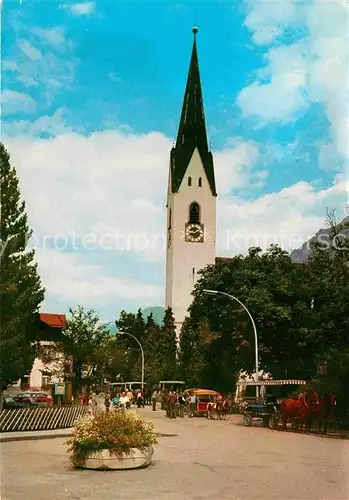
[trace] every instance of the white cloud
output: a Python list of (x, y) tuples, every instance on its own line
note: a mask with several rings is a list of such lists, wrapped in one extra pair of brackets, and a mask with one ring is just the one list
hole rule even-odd
[[(48, 103), (51, 103), (58, 91), (65, 89), (71, 88), (74, 81), (75, 69), (78, 63), (72, 52), (72, 44), (70, 40), (65, 38), (65, 32), (63, 27), (59, 26), (47, 29), (37, 28), (29, 28), (21, 24), (18, 29), (20, 38), (16, 46), (13, 46), (12, 52), (3, 63), (4, 72), (11, 72), (11, 80), (15, 79), (20, 82), (26, 87), (42, 87), (42, 95), (41, 104), (45, 104), (45, 97)], [(5, 73), (3, 79), (7, 78)]]
[[(245, 116), (255, 116), (265, 123), (272, 121), (286, 121), (293, 119), (311, 103), (318, 103), (323, 106), (332, 128), (332, 138), (337, 151), (344, 157), (349, 156), (348, 143), (347, 139), (349, 102), (348, 75), (349, 61), (347, 12), (339, 2), (325, 2), (318, 0), (302, 3), (292, 0), (271, 3), (265, 0), (251, 3), (245, 24), (252, 32), (253, 40), (257, 43), (272, 43), (280, 35), (287, 38), (287, 45), (277, 45), (269, 49), (266, 56), (266, 65), (256, 81), (242, 90), (238, 98), (238, 102)], [(274, 33), (275, 37), (269, 34)]]
[(2, 109), (3, 115), (8, 115), (20, 113), (23, 114), (27, 114), (35, 111), (36, 107), (36, 103), (33, 98), (26, 94), (6, 89), (1, 93), (1, 99)]
[[(141, 136), (115, 130), (94, 133), (86, 137), (71, 131), (64, 134), (64, 115), (62, 110), (53, 117), (44, 117), (31, 124), (31, 133), (50, 127), (52, 132), (61, 131), (62, 135), (46, 140), (33, 136), (19, 136), (5, 141), (18, 172), (23, 197), (26, 201), (30, 223), (40, 243), (37, 255), (42, 275), (50, 297), (69, 298), (69, 304), (75, 301), (105, 310), (108, 299), (117, 303), (118, 297), (133, 298), (143, 305), (162, 304), (161, 287), (154, 284), (148, 274), (147, 265), (164, 266), (165, 250), (165, 200), (171, 140), (160, 133), (156, 132)], [(285, 247), (297, 247), (324, 224), (326, 206), (343, 208), (345, 203), (345, 189), (349, 188), (344, 176), (338, 176), (332, 189), (320, 190), (314, 185), (302, 181), (277, 193), (268, 194), (253, 201), (246, 201), (237, 194), (263, 180), (266, 174), (253, 168), (260, 157), (258, 144), (237, 139), (215, 155), (217, 183), (220, 195), (218, 199), (218, 255), (230, 255), (246, 251), (248, 246), (258, 244), (265, 247), (275, 240)], [(144, 260), (144, 274), (140, 273), (137, 282), (110, 275), (110, 268), (105, 269), (105, 260), (119, 262), (128, 255), (134, 262)], [(69, 252), (60, 251), (64, 237), (78, 245)], [(93, 265), (86, 259), (88, 255), (87, 242), (90, 250), (101, 249), (94, 257)], [(81, 240), (85, 236), (85, 245)]]
[(99, 266), (87, 265), (82, 264), (78, 255), (64, 253), (56, 250), (44, 251), (40, 248), (36, 254), (39, 270), (42, 280), (50, 295), (56, 296), (62, 296), (70, 303), (78, 303), (89, 304), (89, 307), (101, 306), (105, 300), (112, 301), (116, 301), (121, 298), (134, 300), (141, 299), (156, 303), (161, 300), (163, 293), (161, 287), (152, 284), (142, 283), (141, 279), (139, 281), (115, 278), (105, 275)]
[(17, 43), (19, 48), (30, 60), (34, 61), (38, 60), (42, 58), (42, 56), (41, 52), (27, 41), (25, 40), (21, 40)]
[(69, 40), (66, 39), (65, 34), (65, 30), (64, 26), (55, 26), (57, 27), (49, 28), (45, 29), (37, 27), (33, 29), (33, 33), (39, 38), (41, 42), (46, 42), (56, 48), (64, 47), (70, 44)]
[(325, 189), (316, 189), (315, 183), (301, 182), (273, 193), (267, 194), (255, 200), (247, 202), (242, 199), (233, 202), (226, 198), (218, 206), (218, 252), (223, 256), (230, 256), (234, 254), (245, 253), (250, 246), (259, 246), (264, 249), (273, 243), (277, 243), (288, 251), (299, 247), (325, 225), (326, 208), (336, 209), (338, 220), (345, 216), (345, 207), (349, 190), (349, 182), (344, 175), (337, 176), (332, 187)]
[(95, 2), (93, 1), (89, 1), (91, 2), (81, 2), (75, 3), (71, 5), (66, 5), (66, 3), (63, 7), (67, 9), (71, 10), (72, 13), (79, 16), (90, 15), (94, 13), (96, 6)]
[(36, 136), (43, 134), (52, 137), (66, 133), (71, 132), (71, 128), (67, 126), (66, 121), (69, 116), (69, 111), (65, 108), (58, 108), (52, 116), (46, 115), (41, 116), (40, 118), (34, 121), (20, 119), (16, 121), (8, 122), (5, 121), (2, 125), (2, 129), (3, 135), (11, 137), (25, 136), (28, 135), (29, 137)]
[(258, 2), (252, 1), (247, 1), (248, 11), (244, 24), (248, 28), (253, 32), (253, 41), (257, 44), (263, 45), (272, 43), (284, 30), (294, 24), (298, 17), (298, 7), (293, 0), (283, 0), (276, 1), (271, 4), (269, 0), (259, 0)]
[(258, 144), (252, 141), (243, 141), (241, 138), (230, 145), (223, 151), (219, 152), (215, 155), (215, 164), (217, 191), (222, 195), (228, 194), (241, 188), (249, 183), (259, 184), (260, 179), (265, 173), (253, 170), (253, 166), (256, 164), (260, 157), (260, 153)]

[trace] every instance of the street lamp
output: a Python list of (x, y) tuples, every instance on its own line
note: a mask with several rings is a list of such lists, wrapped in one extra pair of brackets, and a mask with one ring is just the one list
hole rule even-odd
[(117, 335), (126, 335), (134, 339), (138, 344), (140, 348), (141, 352), (142, 365), (141, 372), (141, 383), (142, 391), (143, 393), (144, 385), (144, 363), (145, 365), (144, 358), (144, 351), (142, 345), (138, 339), (133, 335), (129, 333), (121, 331), (117, 331), (116, 334)]
[[(247, 313), (252, 323), (254, 332), (255, 342), (255, 374), (256, 382), (258, 382), (259, 373), (258, 348), (258, 338), (256, 326), (253, 318), (250, 312), (246, 306), (236, 297), (230, 294), (221, 291), (204, 289), (203, 292), (209, 295), (223, 295), (228, 297), (232, 300), (237, 301), (244, 309)], [(259, 395), (258, 385), (256, 385), (256, 396), (258, 399)]]

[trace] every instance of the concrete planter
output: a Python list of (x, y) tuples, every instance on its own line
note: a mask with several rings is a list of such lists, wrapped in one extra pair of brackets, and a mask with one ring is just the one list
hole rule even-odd
[(124, 454), (122, 457), (110, 454), (110, 450), (103, 450), (93, 453), (86, 459), (85, 463), (82, 467), (86, 469), (101, 470), (119, 470), (143, 468), (149, 466), (152, 461), (154, 451), (152, 446), (150, 446), (142, 449), (136, 448), (131, 448), (130, 454)]

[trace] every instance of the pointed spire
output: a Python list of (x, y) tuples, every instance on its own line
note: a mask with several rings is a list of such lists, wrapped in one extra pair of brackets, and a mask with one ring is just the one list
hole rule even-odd
[(198, 148), (213, 195), (216, 195), (212, 155), (209, 150), (207, 137), (201, 84), (196, 39), (198, 28), (194, 27), (192, 31), (194, 35), (193, 45), (188, 76), (179, 127), (175, 146), (172, 150), (171, 155), (172, 176), (173, 184), (172, 188), (174, 192), (178, 191), (179, 187), (184, 176), (190, 160), (196, 147)]
[(181, 118), (176, 143), (176, 147), (180, 148), (194, 145), (201, 146), (208, 150), (206, 128), (203, 104), (202, 92), (196, 42), (196, 36), (199, 28), (195, 27), (192, 30), (194, 37), (193, 46), (189, 70), (183, 105)]

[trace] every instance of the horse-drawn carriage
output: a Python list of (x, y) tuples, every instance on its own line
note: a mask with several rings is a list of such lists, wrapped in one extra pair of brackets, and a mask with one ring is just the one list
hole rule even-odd
[(218, 419), (226, 418), (230, 411), (231, 405), (231, 400), (229, 397), (225, 399), (217, 392), (213, 390), (207, 389), (188, 389), (184, 392), (195, 395), (196, 399), (194, 416), (205, 416), (208, 418), (213, 419), (217, 418)]
[[(237, 395), (236, 402), (239, 404), (241, 413), (243, 413), (243, 424), (246, 426), (251, 426), (254, 420), (262, 421), (265, 427), (276, 428), (279, 418), (279, 406), (282, 399), (297, 393), (301, 387), (306, 386), (306, 381), (302, 380), (274, 380), (269, 379), (261, 381), (239, 381), (237, 389)], [(260, 397), (253, 396), (249, 394), (249, 389), (254, 391), (257, 385), (259, 388)], [(297, 424), (295, 417), (293, 424), (295, 427)]]
[[(276, 429), (281, 425), (284, 430), (287, 430), (287, 423), (291, 424), (292, 428), (297, 429), (303, 428), (307, 431), (311, 431), (313, 422), (316, 421), (319, 432), (323, 429), (326, 434), (328, 427), (329, 421), (336, 403), (335, 395), (329, 391), (324, 394), (320, 395), (308, 386), (306, 382), (302, 380), (266, 380), (258, 382), (244, 381), (239, 383), (240, 397), (237, 401), (240, 405), (240, 410), (243, 414), (243, 424), (251, 427), (253, 420), (262, 420), (264, 426), (268, 426), (271, 429)], [(257, 385), (261, 389), (259, 398), (253, 398), (246, 396), (248, 387), (256, 388)]]
[(211, 402), (211, 404), (216, 404), (217, 392), (209, 389), (191, 388), (193, 389), (188, 389), (184, 392), (187, 393), (192, 394), (196, 396), (195, 416), (208, 416), (208, 406)]

